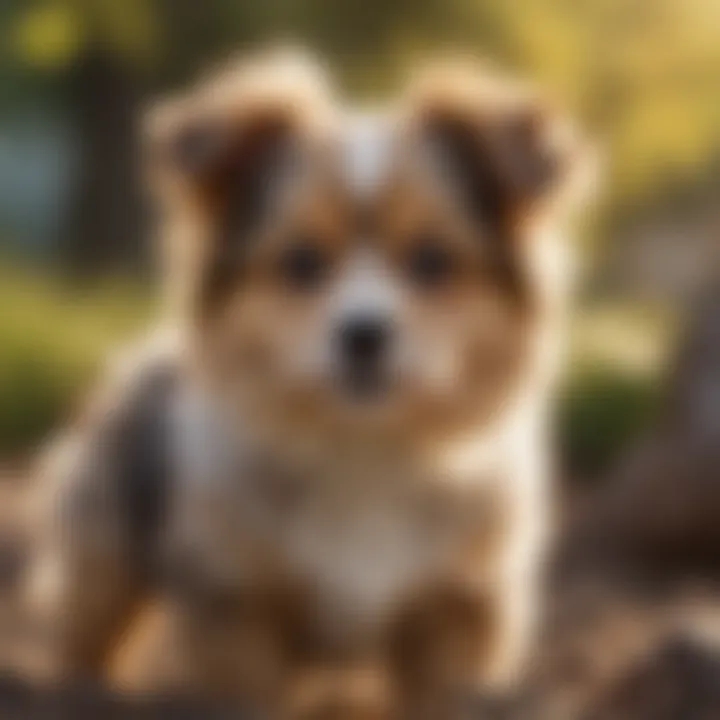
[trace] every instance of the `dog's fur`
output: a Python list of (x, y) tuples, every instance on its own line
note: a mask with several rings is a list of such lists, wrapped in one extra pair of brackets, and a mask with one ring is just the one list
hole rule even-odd
[[(114, 398), (101, 400), (50, 466), (57, 492), (42, 491), (54, 510), (38, 553), (33, 589), (53, 627), (59, 668), (72, 672), (101, 662), (152, 577), (163, 612), (144, 614), (145, 631), (130, 633), (120, 654), (124, 683), (249, 698), (262, 704), (287, 695), (311, 666), (369, 664), (384, 671), (396, 715), (446, 717), (436, 708), (457, 690), (495, 687), (516, 679), (531, 635), (548, 513), (546, 413), (556, 371), (567, 278), (558, 227), (566, 187), (577, 164), (577, 145), (566, 127), (533, 93), (473, 63), (437, 65), (394, 105), (371, 113), (349, 112), (337, 102), (324, 77), (305, 62), (278, 57), (254, 60), (225, 71), (153, 113), (149, 127), (150, 177), (164, 216), (163, 244), (175, 338), (171, 349), (152, 354), (119, 380)], [(373, 317), (391, 328), (389, 347), (375, 376), (349, 377), (337, 347), (338, 328), (357, 317)]]

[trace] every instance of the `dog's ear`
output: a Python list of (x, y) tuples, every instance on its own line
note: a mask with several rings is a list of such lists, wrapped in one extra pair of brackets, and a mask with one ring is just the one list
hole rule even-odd
[(198, 87), (185, 96), (160, 103), (149, 113), (146, 123), (146, 151), (153, 185), (178, 189), (210, 204), (214, 208), (232, 198), (233, 202), (241, 200), (246, 193), (252, 194), (284, 146), (329, 106), (327, 84), (320, 67), (306, 57), (291, 51), (264, 55), (234, 63), (217, 74), (199, 83)]
[(205, 117), (191, 114), (154, 147), (154, 160), (162, 171), (175, 174), (179, 181), (208, 199), (214, 198), (219, 199), (256, 175), (270, 160), (274, 150), (278, 148), (289, 135), (292, 125), (290, 116), (279, 108), (262, 108), (252, 107), (243, 118), (209, 115)]
[(421, 132), (428, 141), (433, 153), (461, 192), (468, 210), (484, 223), (505, 227), (557, 207), (568, 194), (568, 186), (577, 183), (584, 153), (576, 133), (567, 120), (551, 108), (532, 90), (500, 76), (477, 63), (440, 64), (425, 72), (413, 86), (411, 106)]
[(162, 227), (160, 248), (167, 270), (172, 303), (202, 309), (212, 306), (236, 281), (243, 268), (245, 248), (253, 233), (270, 214), (271, 202), (279, 185), (274, 179), (286, 168), (294, 147), (305, 137), (318, 133), (332, 112), (331, 92), (322, 68), (306, 55), (291, 50), (271, 52), (234, 62), (204, 80), (183, 96), (158, 103), (147, 116), (145, 126), (145, 158), (150, 188), (161, 211), (159, 217)]

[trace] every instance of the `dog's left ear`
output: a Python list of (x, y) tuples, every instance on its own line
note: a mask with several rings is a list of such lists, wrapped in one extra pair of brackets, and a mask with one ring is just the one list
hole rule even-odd
[(299, 52), (288, 50), (269, 52), (232, 62), (183, 95), (157, 104), (148, 115), (145, 122), (146, 158), (152, 186), (164, 193), (169, 187), (182, 193), (184, 198), (199, 199), (215, 210), (231, 200), (236, 203), (272, 163), (280, 148), (293, 136), (299, 135), (329, 112), (330, 92), (322, 67), (312, 59)]
[(481, 221), (505, 226), (568, 206), (572, 197), (577, 195), (587, 161), (587, 153), (575, 130), (567, 120), (530, 89), (500, 76), (473, 62), (436, 67), (423, 75), (413, 87), (410, 106), (420, 130), (440, 164), (460, 190), (467, 207)]

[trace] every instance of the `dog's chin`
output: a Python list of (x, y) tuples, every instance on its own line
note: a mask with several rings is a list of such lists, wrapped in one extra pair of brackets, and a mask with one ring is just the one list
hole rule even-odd
[(403, 395), (398, 379), (389, 373), (367, 368), (339, 371), (328, 383), (330, 402), (333, 407), (333, 413), (344, 426), (359, 432), (377, 430), (398, 421), (398, 415), (401, 414)]
[(362, 409), (381, 406), (390, 402), (396, 390), (394, 381), (388, 373), (371, 368), (358, 367), (351, 370), (346, 370), (339, 373), (334, 382), (334, 391), (342, 403), (352, 408)]

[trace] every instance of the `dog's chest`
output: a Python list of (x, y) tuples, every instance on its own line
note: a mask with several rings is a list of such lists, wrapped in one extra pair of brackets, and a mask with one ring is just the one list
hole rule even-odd
[(465, 551), (494, 534), (498, 518), (495, 508), (497, 482), (480, 474), (465, 484), (408, 457), (371, 458), (365, 451), (349, 456), (324, 457), (322, 462), (305, 466), (274, 453), (260, 455), (246, 447), (239, 452), (223, 440), (222, 429), (203, 422), (190, 426), (184, 437), (195, 441), (178, 444), (180, 479), (174, 525), (196, 558), (202, 558), (203, 574), (224, 583), (244, 582), (269, 570), (256, 547), (267, 549), (273, 565), (301, 579), (311, 590), (320, 623), (333, 635), (340, 629), (361, 635), (379, 626), (396, 607), (423, 585), (445, 577)]
[(278, 515), (276, 537), (290, 566), (304, 577), (314, 590), (319, 615), (331, 633), (356, 634), (370, 633), (392, 613), (394, 608), (416, 590), (447, 572), (454, 558), (478, 524), (482, 524), (481, 499), (475, 496), (460, 498), (433, 478), (406, 467), (356, 463), (351, 466), (327, 470), (327, 475), (315, 478), (291, 507)]
[(291, 562), (319, 588), (332, 606), (345, 607), (359, 616), (376, 615), (408, 586), (427, 573), (441, 544), (440, 534), (432, 525), (432, 518), (425, 518), (421, 504), (414, 498), (399, 498), (390, 492), (365, 495), (358, 493), (356, 497), (337, 497), (339, 493), (308, 498), (293, 517), (287, 519), (282, 539), (284, 550)]

